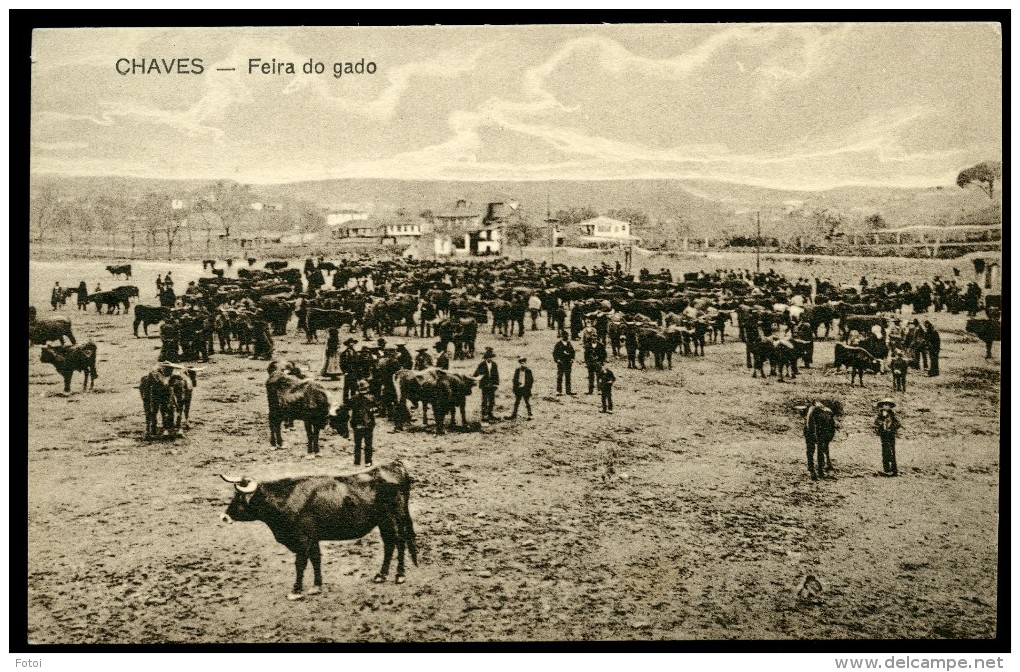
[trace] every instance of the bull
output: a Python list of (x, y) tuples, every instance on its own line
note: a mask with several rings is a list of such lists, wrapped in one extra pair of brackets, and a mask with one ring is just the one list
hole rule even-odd
[(76, 345), (47, 346), (42, 349), (40, 362), (52, 364), (64, 380), (64, 393), (70, 392), (70, 384), (74, 371), (80, 371), (84, 372), (83, 392), (87, 389), (94, 389), (94, 381), (98, 376), (96, 365), (97, 345), (89, 340), (88, 344)]
[(304, 598), (303, 579), (308, 560), (312, 563), (314, 579), (309, 595), (322, 593), (322, 582), (320, 541), (360, 539), (378, 527), (384, 546), (383, 565), (373, 579), (377, 584), (386, 581), (395, 548), (397, 552), (396, 584), (405, 582), (405, 549), (409, 552), (413, 563), (417, 566), (416, 537), (408, 507), (411, 478), (401, 461), (344, 476), (312, 476), (261, 482), (246, 478), (221, 475), (222, 479), (234, 485), (235, 494), (221, 520), (226, 523), (237, 521), (262, 521), (268, 525), (275, 539), (295, 554), (295, 583), (287, 598), (292, 601)]
[(986, 359), (991, 357), (992, 345), (994, 341), (1001, 341), (1001, 322), (998, 320), (984, 319), (968, 319), (966, 323), (966, 331), (976, 336), (986, 344)]
[(49, 318), (36, 318), (34, 311), (34, 307), (30, 307), (29, 322), (29, 345), (36, 344), (45, 345), (48, 341), (59, 340), (61, 345), (64, 345), (64, 337), (68, 339), (72, 345), (76, 344), (76, 340), (71, 330), (71, 323), (69, 319), (61, 317)]
[(116, 277), (120, 275), (124, 275), (126, 280), (132, 278), (132, 266), (128, 264), (126, 265), (114, 265), (106, 266), (106, 270)]
[(137, 332), (139, 324), (143, 326), (144, 336), (148, 336), (147, 330), (150, 325), (157, 324), (166, 320), (170, 317), (171, 313), (170, 308), (148, 306), (139, 304), (135, 306), (133, 328), (134, 336), (139, 337)]

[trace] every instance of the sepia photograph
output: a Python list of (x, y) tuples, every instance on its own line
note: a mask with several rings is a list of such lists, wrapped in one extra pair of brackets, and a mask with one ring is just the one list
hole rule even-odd
[(28, 201), (27, 638), (28, 645), (412, 645), (586, 643), (776, 642), (858, 642), (991, 642), (1001, 636), (1006, 528), (1000, 529), (1000, 425), (1003, 282), (1003, 24), (995, 22), (670, 23), (192, 28), (39, 28), (32, 31)]

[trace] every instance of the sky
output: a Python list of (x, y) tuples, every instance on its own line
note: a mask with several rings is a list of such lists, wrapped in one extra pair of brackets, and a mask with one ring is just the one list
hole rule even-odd
[[(958, 171), (980, 161), (1002, 158), (1001, 32), (995, 24), (716, 24), (356, 28), (152, 29), (69, 29), (36, 31), (33, 37), (31, 168), (36, 173), (234, 180), (258, 184), (341, 178), (382, 178), (444, 180), (579, 180), (664, 178), (719, 180), (774, 188), (816, 190), (852, 185), (918, 187), (953, 184)], [(118, 74), (132, 60), (143, 62), (202, 59), (202, 74)], [(297, 74), (248, 73), (251, 58), (294, 64)], [(375, 74), (333, 74), (334, 64), (356, 62), (375, 63)], [(323, 63), (323, 74), (302, 74), (308, 59)]]

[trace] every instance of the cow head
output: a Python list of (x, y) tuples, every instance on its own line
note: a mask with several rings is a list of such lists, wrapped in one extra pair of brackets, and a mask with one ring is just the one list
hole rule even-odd
[(56, 353), (53, 348), (47, 346), (42, 348), (40, 359), (41, 363), (48, 363), (55, 364), (57, 360)]
[(258, 515), (255, 509), (251, 504), (256, 494), (258, 482), (252, 479), (219, 474), (223, 480), (234, 485), (235, 491), (234, 497), (227, 509), (220, 517), (221, 521), (228, 524), (236, 521), (250, 521), (258, 519)]

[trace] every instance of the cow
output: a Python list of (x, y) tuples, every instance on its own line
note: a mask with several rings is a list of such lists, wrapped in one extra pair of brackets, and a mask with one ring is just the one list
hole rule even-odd
[(653, 355), (655, 367), (661, 370), (665, 361), (672, 370), (672, 355), (683, 338), (683, 332), (680, 328), (671, 326), (665, 329), (645, 328), (638, 331), (638, 361), (641, 369), (645, 369), (645, 359), (648, 352)]
[(445, 434), (444, 420), (449, 412), (451, 429), (455, 427), (455, 413), (458, 407), (461, 411), (462, 423), (466, 429), (466, 399), (479, 379), (461, 374), (453, 374), (441, 369), (433, 367), (419, 371), (403, 369), (393, 374), (393, 384), (398, 396), (394, 417), (395, 428), (398, 432), (410, 418), (406, 405), (407, 400), (413, 404), (422, 403), (423, 426), (427, 425), (427, 406), (431, 405), (434, 413), (436, 425), (436, 435)]
[(314, 581), (307, 594), (312, 595), (322, 592), (322, 580), (320, 541), (357, 540), (378, 527), (384, 546), (383, 565), (373, 580), (377, 583), (386, 582), (394, 549), (397, 553), (396, 584), (405, 582), (404, 549), (409, 552), (412, 562), (417, 566), (416, 537), (408, 506), (411, 479), (402, 462), (396, 461), (344, 476), (311, 476), (260, 482), (248, 478), (219, 475), (223, 480), (234, 485), (235, 494), (221, 520), (228, 524), (237, 521), (262, 521), (268, 525), (275, 539), (295, 554), (295, 583), (287, 598), (292, 601), (304, 598), (303, 577), (309, 559), (313, 567)]
[(269, 261), (264, 264), (264, 269), (272, 271), (279, 271), (288, 267), (288, 261)]
[(134, 336), (138, 337), (137, 329), (140, 324), (143, 326), (143, 332), (146, 337), (148, 336), (147, 330), (148, 326), (162, 322), (168, 319), (171, 314), (171, 309), (164, 307), (160, 307), (148, 306), (139, 304), (135, 306), (133, 328)]
[(61, 317), (45, 318), (36, 318), (35, 307), (30, 307), (29, 322), (29, 340), (30, 346), (34, 344), (45, 345), (48, 341), (59, 340), (61, 345), (64, 345), (64, 339), (66, 336), (72, 345), (77, 344), (71, 329), (71, 323), (69, 319)]
[(91, 341), (81, 345), (44, 346), (41, 353), (40, 362), (53, 364), (57, 371), (64, 378), (64, 393), (70, 392), (70, 384), (74, 371), (82, 371), (84, 375), (83, 392), (87, 389), (94, 389), (94, 381), (98, 376), (96, 365), (97, 345)]
[[(834, 409), (816, 400), (809, 406), (800, 408), (805, 412), (805, 424), (804, 431), (808, 469), (812, 480), (816, 480), (820, 477), (826, 479), (833, 470), (829, 450), (830, 443), (834, 437), (836, 427), (835, 416), (840, 407)], [(817, 452), (817, 471), (815, 458)]]
[(340, 329), (346, 325), (353, 332), (357, 322), (355, 314), (345, 310), (337, 310), (317, 308), (307, 308), (302, 325), (299, 318), (299, 324), (306, 333), (307, 342), (310, 343), (317, 338), (317, 331), (322, 329), (335, 328)]
[(872, 356), (868, 351), (861, 347), (847, 346), (841, 343), (835, 343), (835, 359), (833, 365), (837, 371), (844, 365), (850, 370), (852, 387), (855, 375), (860, 379), (861, 386), (864, 388), (863, 375), (866, 370), (877, 374), (881, 369), (881, 361)]
[(1001, 341), (1001, 322), (997, 320), (969, 318), (966, 323), (966, 331), (976, 336), (984, 342), (986, 346), (986, 359), (991, 357), (992, 343), (995, 341)]
[(857, 331), (861, 333), (867, 333), (873, 326), (879, 326), (884, 332), (888, 327), (888, 321), (886, 317), (871, 315), (846, 315), (840, 319), (839, 326), (841, 340), (846, 341), (852, 331)]
[[(159, 438), (164, 431), (168, 434), (182, 434), (182, 430), (188, 428), (193, 389), (197, 386), (197, 373), (205, 369), (199, 368), (185, 367), (167, 363), (162, 363), (140, 379), (139, 389), (146, 418), (145, 439)], [(162, 418), (162, 428), (159, 426)]]
[(132, 266), (128, 264), (126, 265), (114, 265), (106, 266), (106, 270), (116, 277), (123, 274), (126, 280), (132, 278)]
[(203, 270), (210, 269), (215, 271), (216, 265), (216, 259), (202, 259)]
[(270, 363), (267, 369), (268, 377), (266, 385), (271, 444), (275, 449), (283, 446), (281, 428), (283, 423), (302, 419), (306, 430), (308, 455), (319, 455), (319, 432), (328, 424), (345, 438), (350, 434), (347, 427), (348, 411), (347, 406), (333, 407), (325, 389), (319, 384), (304, 378), (302, 372), (293, 362), (277, 360)]
[(215, 268), (211, 270), (211, 271), (213, 275), (219, 278), (223, 278), (224, 277), (225, 269), (215, 269)]

